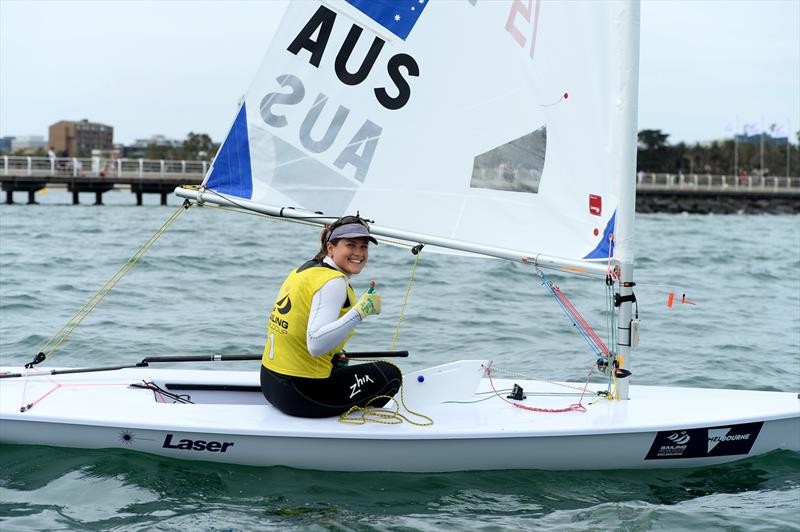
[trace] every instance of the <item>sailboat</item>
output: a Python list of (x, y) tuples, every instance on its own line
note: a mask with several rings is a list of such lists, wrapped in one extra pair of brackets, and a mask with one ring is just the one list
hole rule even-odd
[[(569, 383), (502, 377), (489, 360), (460, 360), (407, 373), (396, 408), (359, 411), (341, 418), (307, 419), (288, 417), (267, 403), (259, 389), (258, 371), (163, 369), (151, 358), (128, 367), (86, 368), (3, 368), (0, 377), (0, 442), (85, 448), (121, 448), (178, 459), (327, 470), (451, 471), (493, 469), (598, 469), (699, 467), (725, 463), (781, 449), (800, 451), (800, 398), (797, 393), (632, 385), (639, 322), (634, 279), (634, 228), (639, 6), (634, 0), (617, 2), (317, 0), (291, 3), (202, 186), (175, 189), (187, 205), (213, 205), (318, 225), (355, 212), (373, 221), (372, 233), (388, 241), (435, 251), (496, 258), (526, 265), (553, 296), (591, 348), (597, 380)], [(565, 278), (583, 276), (608, 286), (609, 314), (616, 320), (607, 346), (548, 276), (554, 272)]]

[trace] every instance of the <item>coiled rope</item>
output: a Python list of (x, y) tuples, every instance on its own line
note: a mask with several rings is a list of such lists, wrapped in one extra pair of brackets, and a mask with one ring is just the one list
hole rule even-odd
[[(434, 420), (428, 416), (411, 410), (405, 403), (403, 391), (403, 384), (401, 383), (399, 390), (400, 400), (398, 401), (394, 397), (386, 395), (379, 395), (372, 398), (363, 406), (354, 406), (341, 415), (338, 420), (340, 423), (362, 425), (368, 422), (383, 424), (399, 424), (406, 422), (416, 426), (430, 426), (434, 424)], [(391, 409), (384, 407), (375, 407), (371, 404), (381, 399), (385, 399), (394, 403), (395, 408)], [(420, 422), (415, 421), (399, 411), (401, 407), (410, 414), (426, 421)], [(402, 370), (394, 363), (387, 361), (382, 361), (396, 367), (402, 374)]]

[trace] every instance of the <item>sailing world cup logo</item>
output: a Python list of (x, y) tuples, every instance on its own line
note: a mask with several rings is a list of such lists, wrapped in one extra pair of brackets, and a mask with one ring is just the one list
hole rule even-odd
[(674, 433), (666, 438), (675, 444), (680, 445), (686, 445), (691, 439), (690, 435), (685, 432), (687, 431), (682, 431), (679, 433)]

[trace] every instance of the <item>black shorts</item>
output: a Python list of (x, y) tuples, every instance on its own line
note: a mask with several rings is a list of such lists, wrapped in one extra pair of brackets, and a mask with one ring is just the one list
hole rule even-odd
[[(386, 362), (379, 361), (352, 365), (333, 369), (329, 378), (317, 379), (289, 376), (270, 371), (262, 365), (260, 377), (262, 393), (269, 402), (284, 413), (292, 416), (314, 418), (331, 417), (341, 415), (354, 406), (363, 406), (376, 396), (394, 396), (399, 390), (402, 383), (402, 375), (398, 367)], [(370, 403), (370, 406), (380, 407), (385, 405), (389, 399), (379, 399)]]

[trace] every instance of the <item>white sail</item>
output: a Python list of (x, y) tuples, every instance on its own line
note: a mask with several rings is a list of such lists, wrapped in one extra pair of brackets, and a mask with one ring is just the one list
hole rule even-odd
[(638, 7), (628, 2), (562, 2), (465, 0), (433, 1), (326, 0), (291, 3), (205, 183), (208, 188), (233, 196), (280, 207), (299, 207), (337, 216), (358, 211), (377, 225), (499, 248), (520, 249), (573, 260), (607, 260), (611, 252), (608, 241), (620, 209), (632, 223), (635, 144), (635, 65), (629, 65), (631, 47), (638, 49)]

